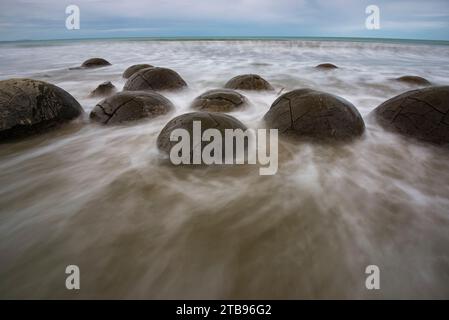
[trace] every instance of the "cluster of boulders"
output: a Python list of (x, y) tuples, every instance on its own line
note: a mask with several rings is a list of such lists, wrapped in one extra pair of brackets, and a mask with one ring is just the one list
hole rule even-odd
[[(342, 98), (328, 93), (310, 89), (298, 89), (283, 94), (275, 100), (263, 119), (267, 128), (278, 129), (281, 136), (322, 141), (346, 141), (361, 136), (366, 128), (359, 111), (348, 101)], [(130, 67), (124, 71), (123, 76), (127, 80), (122, 92), (118, 92), (112, 82), (105, 82), (91, 93), (90, 97), (106, 97), (95, 106), (90, 114), (90, 120), (107, 125), (111, 125), (164, 115), (175, 109), (171, 101), (162, 95), (160, 91), (179, 90), (185, 88), (187, 84), (178, 73), (171, 69), (158, 67), (147, 64), (138, 64)], [(78, 117), (84, 113), (79, 103), (66, 91), (46, 82), (28, 79), (11, 79), (0, 81), (0, 140), (28, 136), (62, 124)], [(372, 112), (375, 118), (382, 127), (420, 140), (438, 144), (449, 144), (449, 86), (431, 87), (406, 92), (383, 103)], [(175, 117), (162, 130), (157, 140), (158, 148), (164, 152), (169, 152), (172, 144), (169, 138), (172, 131), (177, 128), (192, 129), (193, 120), (201, 120), (201, 130), (216, 128), (220, 130), (240, 128), (245, 130), (245, 125), (234, 117), (225, 113), (240, 110), (249, 105), (249, 101), (240, 91), (252, 90), (263, 91), (274, 91), (273, 86), (259, 75), (254, 74), (238, 75), (231, 79), (221, 88), (210, 90), (198, 96), (191, 104), (191, 108), (196, 111)], [(102, 58), (93, 58), (84, 62), (80, 68), (97, 68), (112, 65)], [(395, 80), (426, 86), (430, 84), (427, 80), (414, 76), (405, 76)], [(319, 69), (336, 69), (336, 65), (328, 64), (317, 65)]]

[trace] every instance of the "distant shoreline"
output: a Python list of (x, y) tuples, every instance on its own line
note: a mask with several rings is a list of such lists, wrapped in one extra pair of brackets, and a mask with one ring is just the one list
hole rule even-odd
[(240, 37), (236, 36), (222, 37), (206, 37), (199, 36), (197, 37), (123, 37), (101, 38), (85, 38), (63, 39), (31, 40), (18, 40), (0, 41), (0, 44), (31, 43), (36, 43), (49, 42), (53, 43), (57, 42), (82, 41), (306, 41), (351, 42), (378, 43), (407, 44), (441, 45), (449, 46), (449, 41), (445, 40), (433, 40), (411, 39), (381, 38), (370, 38), (348, 37), (267, 37), (260, 36), (258, 37)]

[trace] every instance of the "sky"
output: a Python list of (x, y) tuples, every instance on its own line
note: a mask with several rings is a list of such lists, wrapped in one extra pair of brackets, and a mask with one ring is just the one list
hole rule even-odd
[[(134, 37), (247, 37), (269, 36), (292, 37), (352, 37), (449, 40), (449, 0), (307, 0), (108, 0), (0, 0), (0, 41), (23, 40)], [(70, 30), (66, 29), (66, 9), (67, 5), (77, 5), (80, 10), (80, 30)], [(380, 29), (372, 30), (366, 28), (365, 21), (368, 16), (364, 11), (369, 4), (379, 6), (380, 16)]]

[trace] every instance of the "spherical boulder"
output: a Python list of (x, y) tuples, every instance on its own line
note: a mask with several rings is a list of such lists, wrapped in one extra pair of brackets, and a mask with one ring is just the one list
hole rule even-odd
[(388, 130), (400, 133), (400, 134), (436, 144), (449, 144), (449, 86), (435, 86), (416, 90), (409, 91), (394, 97), (386, 101), (379, 106), (372, 112), (381, 126)]
[[(203, 112), (194, 112), (190, 113), (186, 113), (176, 117), (169, 121), (161, 131), (157, 139), (157, 146), (162, 152), (169, 155), (172, 147), (178, 143), (178, 141), (170, 141), (170, 134), (176, 129), (184, 129), (190, 134), (190, 161), (192, 161), (195, 146), (193, 146), (193, 135), (194, 137), (193, 126), (194, 122), (198, 121), (201, 127), (200, 133), (201, 137), (205, 130), (213, 128), (218, 129), (221, 134), (222, 139), (221, 143), (222, 149), (222, 156), (225, 157), (225, 129), (237, 129), (246, 130), (246, 126), (238, 120), (230, 115), (217, 113)], [(208, 142), (201, 141), (201, 151), (204, 147)]]
[(108, 61), (102, 58), (92, 58), (83, 62), (81, 66), (83, 68), (94, 68), (103, 67), (111, 65)]
[(237, 110), (243, 107), (248, 103), (245, 97), (239, 93), (233, 90), (229, 89), (216, 89), (214, 90), (210, 90), (206, 92), (195, 98), (192, 104), (192, 108), (197, 109), (202, 111), (221, 112), (229, 112)]
[(339, 68), (335, 65), (331, 63), (324, 63), (317, 65), (315, 68), (323, 70), (328, 70), (337, 69)]
[(297, 89), (284, 94), (274, 101), (269, 111), (265, 114), (264, 119), (270, 128), (279, 129), (279, 133), (285, 135), (322, 140), (345, 140), (359, 136), (364, 132), (365, 127), (364, 122), (360, 114), (352, 104), (343, 98), (327, 93), (310, 89)]
[(413, 76), (408, 75), (406, 76), (399, 77), (395, 79), (393, 79), (399, 82), (401, 82), (413, 85), (420, 85), (427, 86), (432, 84), (426, 79), (422, 77), (417, 76)]
[(96, 122), (109, 125), (117, 124), (137, 120), (144, 118), (153, 118), (167, 113), (174, 109), (173, 104), (165, 97), (155, 92), (131, 91), (125, 91), (116, 94), (101, 101), (96, 105), (90, 114), (90, 119)]
[(68, 93), (62, 89), (49, 83), (41, 81), (29, 79), (11, 79), (0, 81), (0, 140), (13, 139), (28, 136), (51, 128), (78, 117), (84, 112), (79, 103)]
[(146, 64), (136, 64), (127, 68), (124, 72), (122, 76), (123, 78), (127, 79), (130, 77), (138, 71), (139, 71), (146, 68), (153, 67), (152, 65)]
[(131, 76), (127, 81), (124, 86), (124, 90), (134, 91), (145, 90), (177, 90), (187, 86), (186, 82), (184, 81), (178, 73), (172, 70), (167, 68), (153, 67), (142, 69)]
[(105, 97), (109, 96), (113, 94), (117, 91), (115, 86), (109, 81), (105, 82), (101, 83), (103, 84), (98, 85), (98, 87), (90, 93), (89, 97)]
[(246, 74), (240, 75), (235, 77), (231, 79), (225, 84), (225, 88), (239, 90), (274, 90), (274, 88), (264, 79), (260, 76), (256, 74)]

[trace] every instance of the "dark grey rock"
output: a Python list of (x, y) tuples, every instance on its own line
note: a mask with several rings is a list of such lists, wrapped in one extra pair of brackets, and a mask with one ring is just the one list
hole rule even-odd
[(133, 121), (145, 118), (153, 118), (167, 113), (174, 109), (173, 104), (165, 97), (155, 92), (124, 91), (116, 94), (101, 101), (96, 105), (90, 114), (91, 120), (104, 124), (110, 125)]
[(345, 140), (359, 136), (364, 132), (365, 124), (360, 114), (352, 104), (343, 98), (323, 92), (310, 89), (297, 89), (284, 94), (274, 101), (269, 111), (265, 114), (264, 118), (269, 127), (279, 129), (279, 133), (281, 134), (304, 138), (309, 138), (321, 140)]
[(449, 86), (435, 86), (406, 92), (390, 99), (386, 101), (379, 106), (372, 112), (381, 126), (388, 130), (400, 133), (400, 134), (436, 144), (449, 144)]
[(184, 81), (178, 73), (170, 69), (157, 67), (152, 67), (143, 69), (137, 72), (128, 79), (124, 87), (124, 90), (134, 91), (147, 90), (176, 90), (181, 89), (187, 86), (186, 82)]
[(132, 76), (136, 72), (146, 68), (153, 67), (152, 65), (146, 64), (136, 64), (127, 68), (124, 72), (122, 76), (123, 78), (127, 79)]
[(100, 58), (92, 58), (83, 62), (81, 66), (83, 68), (94, 68), (103, 67), (111, 65), (107, 60)]
[(320, 64), (315, 67), (316, 68), (324, 70), (330, 70), (339, 68), (335, 65), (330, 63), (322, 63), (324, 64)]
[[(224, 139), (225, 135), (225, 129), (239, 129), (246, 130), (246, 126), (238, 120), (230, 115), (217, 113), (203, 112), (193, 112), (189, 113), (183, 114), (174, 118), (167, 123), (160, 133), (157, 139), (157, 146), (165, 154), (169, 155), (172, 147), (178, 143), (177, 141), (170, 141), (170, 135), (173, 130), (180, 128), (187, 130), (190, 134), (191, 139), (190, 144), (191, 148), (190, 151), (190, 159), (192, 162), (193, 148), (192, 149), (193, 142), (193, 121), (201, 121), (201, 135), (206, 130), (212, 128), (218, 129), (222, 136), (222, 154), (224, 159), (225, 153), (225, 143)], [(202, 142), (201, 149), (203, 151), (204, 146), (210, 142)]]
[(83, 110), (79, 103), (68, 93), (62, 89), (54, 85), (41, 81), (29, 79), (11, 79), (0, 81), (0, 140), (4, 140), (18, 138), (32, 135), (60, 125), (81, 115)]
[(108, 81), (99, 85), (96, 89), (91, 92), (89, 96), (92, 97), (105, 97), (109, 96), (113, 94), (117, 91), (115, 86), (109, 81)]
[(274, 90), (272, 86), (264, 79), (260, 76), (256, 74), (247, 74), (241, 75), (235, 77), (231, 79), (225, 84), (225, 88), (239, 90)]
[(245, 97), (239, 93), (233, 90), (229, 89), (216, 89), (214, 90), (210, 90), (195, 98), (192, 104), (192, 108), (197, 109), (201, 111), (222, 112), (229, 112), (237, 110), (244, 107), (248, 103)]
[(408, 76), (404, 76), (396, 78), (395, 80), (401, 82), (413, 85), (419, 85), (428, 86), (432, 84), (426, 79), (422, 77), (417, 76), (413, 76), (407, 75)]

